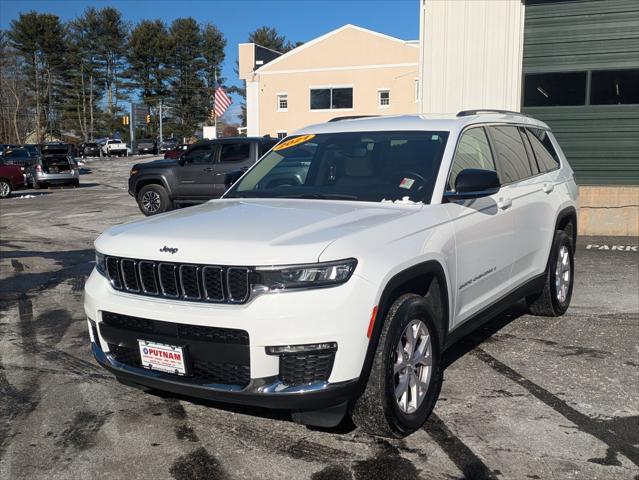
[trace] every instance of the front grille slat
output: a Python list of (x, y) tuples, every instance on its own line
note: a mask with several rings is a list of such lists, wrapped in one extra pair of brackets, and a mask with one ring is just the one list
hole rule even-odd
[(253, 269), (246, 267), (230, 267), (173, 263), (106, 256), (106, 263), (107, 276), (113, 288), (124, 292), (150, 296), (198, 302), (243, 304), (249, 300), (251, 287), (249, 277)]
[(121, 259), (120, 262), (121, 269), (124, 286), (127, 291), (135, 293), (139, 293), (140, 291), (139, 283), (137, 273), (137, 263), (135, 260), (127, 259)]

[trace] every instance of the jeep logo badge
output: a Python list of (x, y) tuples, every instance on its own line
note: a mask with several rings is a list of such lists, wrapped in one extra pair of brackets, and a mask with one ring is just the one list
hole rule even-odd
[(178, 248), (172, 248), (165, 245), (165, 246), (158, 251), (163, 252), (174, 254), (178, 251)]

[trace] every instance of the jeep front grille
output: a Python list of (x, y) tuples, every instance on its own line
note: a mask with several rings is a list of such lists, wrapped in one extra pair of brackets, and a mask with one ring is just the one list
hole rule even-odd
[(108, 256), (106, 260), (106, 274), (113, 288), (120, 291), (148, 296), (200, 302), (241, 304), (246, 302), (249, 298), (250, 294), (249, 268), (187, 264), (141, 260)]

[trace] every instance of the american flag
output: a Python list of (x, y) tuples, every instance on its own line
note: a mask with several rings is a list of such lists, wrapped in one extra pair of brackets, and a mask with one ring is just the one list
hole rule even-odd
[(217, 118), (221, 117), (231, 104), (232, 102), (231, 98), (228, 96), (222, 87), (218, 87), (215, 92), (214, 99), (214, 113)]

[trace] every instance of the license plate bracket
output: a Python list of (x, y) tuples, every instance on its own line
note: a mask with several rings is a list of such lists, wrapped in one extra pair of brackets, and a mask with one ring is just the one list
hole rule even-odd
[(146, 340), (138, 339), (139, 348), (141, 363), (143, 368), (150, 370), (184, 376), (188, 375), (185, 347), (160, 343)]

